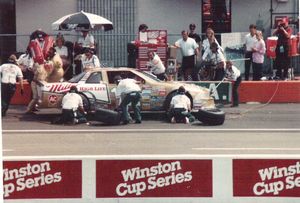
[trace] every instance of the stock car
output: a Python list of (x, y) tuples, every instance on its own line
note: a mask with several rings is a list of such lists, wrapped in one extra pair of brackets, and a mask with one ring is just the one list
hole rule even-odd
[(186, 95), (190, 98), (192, 106), (193, 112), (197, 112), (195, 116), (204, 123), (215, 124), (223, 124), (225, 117), (224, 113), (215, 107), (214, 99), (210, 94), (209, 89), (192, 84), (184, 83), (185, 82), (171, 81), (166, 82), (158, 79), (150, 73), (130, 68), (95, 68), (75, 76), (67, 82), (47, 83), (42, 87), (42, 102), (40, 105), (41, 108), (61, 108), (61, 102), (63, 97), (69, 90), (71, 86), (76, 86), (83, 99), (84, 107), (88, 112), (95, 112), (98, 108), (114, 110), (118, 107), (118, 102), (115, 96), (115, 92), (116, 85), (114, 81), (114, 76), (119, 75), (123, 78), (131, 78), (137, 80), (142, 90), (142, 98), (140, 104), (140, 108), (142, 112), (155, 112), (168, 111), (172, 97), (176, 94), (177, 89), (181, 86), (184, 86), (187, 92)]

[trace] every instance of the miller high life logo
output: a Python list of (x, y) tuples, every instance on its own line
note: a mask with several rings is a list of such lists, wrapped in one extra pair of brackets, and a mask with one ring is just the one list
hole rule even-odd
[(47, 84), (45, 88), (45, 90), (51, 92), (55, 92), (59, 93), (66, 92), (73, 86), (77, 86), (76, 85), (69, 83), (59, 83), (55, 84)]

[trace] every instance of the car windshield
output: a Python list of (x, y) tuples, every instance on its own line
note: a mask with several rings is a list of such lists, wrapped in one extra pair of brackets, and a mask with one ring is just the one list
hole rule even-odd
[(68, 82), (73, 83), (78, 83), (83, 77), (86, 73), (87, 72), (83, 72), (79, 74), (70, 79)]
[(156, 76), (149, 72), (143, 71), (138, 71), (147, 77), (152, 79), (158, 82), (163, 82), (156, 77)]

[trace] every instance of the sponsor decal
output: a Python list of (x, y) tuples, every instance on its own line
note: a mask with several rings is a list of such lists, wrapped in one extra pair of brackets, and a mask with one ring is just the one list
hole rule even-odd
[(103, 198), (154, 197), (212, 197), (212, 160), (102, 160), (96, 161), (96, 198)]
[(56, 104), (58, 99), (59, 98), (55, 95), (50, 95), (48, 98), (49, 103), (52, 104)]
[(106, 91), (106, 90), (105, 86), (101, 87), (97, 86), (87, 87), (81, 86), (83, 87), (79, 87), (79, 91), (81, 92), (86, 91)]
[(3, 168), (3, 193), (4, 199), (26, 199), (49, 198), (81, 198), (82, 194), (82, 172), (81, 161), (4, 161)]
[(72, 86), (76, 86), (76, 85), (69, 83), (56, 83), (54, 84), (48, 84), (45, 86), (45, 90), (50, 92), (63, 93), (69, 91)]
[(300, 160), (233, 160), (233, 184), (234, 196), (240, 196), (251, 197), (256, 196), (285, 197), (300, 197)]

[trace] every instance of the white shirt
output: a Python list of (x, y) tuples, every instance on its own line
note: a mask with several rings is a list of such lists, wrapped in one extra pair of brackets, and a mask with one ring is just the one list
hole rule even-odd
[(138, 92), (142, 90), (141, 89), (139, 85), (138, 85), (136, 80), (128, 78), (126, 79), (124, 79), (120, 81), (116, 89), (116, 97), (120, 97), (123, 94), (127, 94), (131, 92), (138, 91)]
[(82, 36), (79, 37), (78, 42), (80, 44), (82, 44), (82, 47), (94, 47), (94, 39), (93, 35), (87, 34), (87, 36), (85, 38)]
[(153, 74), (158, 75), (164, 73), (166, 68), (165, 67), (160, 58), (157, 54), (155, 54), (152, 60), (149, 61), (149, 65), (151, 66), (151, 70), (150, 70)]
[(28, 55), (30, 54), (24, 54), (20, 55), (20, 56), (18, 60), (18, 64), (24, 66), (24, 68), (28, 69), (32, 69), (34, 63), (33, 59)]
[[(204, 51), (205, 52), (210, 49), (210, 43), (208, 39), (206, 38), (207, 39), (203, 40), (202, 45), (202, 47)], [(223, 53), (224, 51), (222, 47), (221, 47), (217, 40), (214, 40), (214, 42), (218, 45), (219, 51), (220, 49)]]
[(75, 93), (68, 93), (63, 97), (62, 102), (62, 108), (64, 109), (66, 109), (71, 110), (69, 109), (77, 110), (79, 106), (83, 106), (83, 102), (81, 96), (79, 94)]
[(189, 56), (195, 55), (195, 51), (199, 46), (194, 39), (193, 39), (189, 37), (188, 37), (186, 41), (185, 42), (182, 38), (175, 42), (175, 46), (176, 46), (180, 48), (181, 48), (182, 56), (186, 57)]
[(66, 46), (62, 46), (61, 48), (57, 46), (54, 48), (56, 49), (56, 53), (60, 55), (61, 56), (67, 56), (68, 58), (68, 50)]
[(96, 55), (92, 55), (92, 56), (89, 60), (83, 53), (83, 56), (81, 60), (82, 62), (82, 67), (85, 68), (89, 68), (87, 67), (93, 68), (100, 67), (100, 62), (97, 56)]
[(191, 108), (191, 104), (190, 100), (186, 95), (182, 94), (177, 94), (179, 95), (174, 96), (171, 101), (170, 106), (171, 104), (171, 108), (183, 108), (187, 110), (189, 110)]
[(22, 79), (23, 77), (22, 71), (21, 70), (17, 65), (13, 64), (11, 64), (7, 63), (0, 66), (0, 73), (2, 73), (1, 83), (7, 83), (16, 84), (16, 78)]
[(230, 71), (227, 67), (225, 70), (225, 78), (227, 78), (227, 79), (232, 81), (236, 81), (239, 76), (240, 78), (240, 70), (236, 67), (232, 65), (232, 69)]
[(254, 46), (254, 44), (257, 40), (256, 35), (252, 36), (251, 35), (249, 32), (245, 37), (245, 41), (246, 51), (251, 51), (252, 53), (252, 49)]

